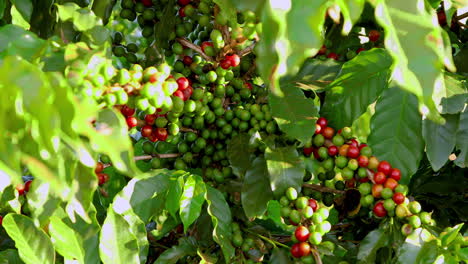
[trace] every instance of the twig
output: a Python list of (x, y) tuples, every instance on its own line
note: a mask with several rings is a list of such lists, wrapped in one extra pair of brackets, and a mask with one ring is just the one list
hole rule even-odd
[(456, 20), (460, 20), (468, 17), (468, 12), (467, 12), (463, 14), (455, 17)]
[(256, 43), (254, 41), (254, 43), (242, 50), (237, 54), (241, 57), (242, 57), (252, 52), (254, 48)]
[(179, 131), (184, 132), (190, 132), (197, 133), (198, 135), (198, 131), (190, 128), (181, 127)]
[(243, 231), (244, 231), (251, 234), (263, 239), (264, 240), (270, 243), (274, 246), (280, 246), (285, 248), (290, 249), (290, 247), (277, 241), (273, 240), (269, 238), (259, 234), (251, 231), (247, 229), (243, 229)]
[(177, 38), (177, 41), (184, 46), (193, 50), (199, 53), (204, 59), (208, 61), (213, 62), (213, 59), (209, 56), (204, 53), (200, 46), (194, 44), (188, 40), (187, 40), (183, 38)]
[(457, 22), (456, 20), (457, 24), (461, 26), (461, 27), (468, 28), (468, 26), (457, 20)]
[(301, 186), (308, 188), (321, 192), (329, 192), (339, 194), (344, 194), (345, 192), (343, 191), (334, 189), (319, 185), (313, 184), (309, 184), (305, 183)]
[(321, 260), (319, 252), (316, 246), (314, 245), (313, 244), (311, 250), (314, 257), (315, 261), (316, 264), (322, 264), (322, 260)]

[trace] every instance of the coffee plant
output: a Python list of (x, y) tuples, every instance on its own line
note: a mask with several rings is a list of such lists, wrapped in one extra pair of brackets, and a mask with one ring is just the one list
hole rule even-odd
[(316, 263), (468, 263), (467, 199), (468, 129), (468, 4), (467, 0), (369, 1), (315, 0), (0, 0), (0, 213), (0, 263), (50, 264), (55, 263), (154, 264), (231, 263), (311, 264)]

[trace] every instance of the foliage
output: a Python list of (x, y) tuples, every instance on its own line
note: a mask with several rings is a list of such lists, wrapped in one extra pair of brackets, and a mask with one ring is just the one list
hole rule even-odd
[[(0, 0), (0, 221), (0, 263), (333, 263), (459, 263), (468, 261), (466, 229), (466, 168), (468, 160), (467, 57), (468, 30), (461, 10), (466, 1), (351, 1), (139, 0), (48, 0), (44, 1)], [(296, 233), (306, 226), (307, 239)]]

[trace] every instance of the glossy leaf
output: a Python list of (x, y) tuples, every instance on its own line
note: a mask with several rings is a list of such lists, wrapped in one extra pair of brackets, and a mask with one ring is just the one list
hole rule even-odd
[[(442, 28), (433, 21), (437, 21), (435, 12), (429, 13), (429, 11), (421, 7), (418, 0), (410, 3), (404, 0), (396, 0), (394, 1), (378, 1), (375, 7), (375, 16), (377, 21), (385, 30), (385, 46), (392, 56), (394, 61), (393, 77), (400, 87), (416, 95), (418, 99), (420, 110), (432, 120), (438, 122), (442, 120), (436, 108), (433, 97), (440, 100), (440, 93), (443, 93), (445, 89), (442, 72), (444, 65), (452, 71), (455, 69), (450, 53), (449, 43), (444, 43), (445, 41)], [(413, 32), (408, 35), (407, 32)], [(446, 49), (449, 50), (447, 55)]]
[(213, 0), (213, 1), (220, 9), (220, 15), (226, 19), (229, 23), (233, 23), (234, 26), (236, 22), (237, 24), (237, 13), (235, 8), (233, 5), (231, 0)]
[(408, 92), (398, 88), (398, 86), (392, 86), (383, 93), (381, 97), (377, 102), (375, 109), (375, 113), (371, 120), (371, 133), (368, 139), (374, 155), (380, 160), (386, 160), (395, 168), (400, 169), (402, 176), (401, 183), (406, 184), (417, 169), (423, 154), (424, 143), (422, 137), (422, 130), (421, 117), (418, 111), (416, 98)]
[(392, 64), (392, 59), (384, 49), (374, 49), (359, 53), (356, 57), (344, 64), (340, 72), (336, 78), (327, 88), (326, 99), (321, 112), (329, 121), (332, 126), (338, 129), (347, 126), (351, 126), (354, 120), (355, 120), (364, 113), (369, 105), (374, 102), (386, 87), (390, 73), (390, 68)]
[(273, 264), (287, 264), (292, 263), (292, 262), (288, 256), (291, 254), (286, 250), (281, 248), (275, 247), (273, 250), (271, 257), (270, 256), (271, 262)]
[(269, 174), (271, 189), (276, 196), (284, 195), (287, 188), (292, 187), (299, 191), (302, 185), (305, 172), (305, 170), (301, 162), (302, 161), (295, 147), (284, 147), (282, 148), (273, 149), (267, 148), (265, 153), (265, 157)]
[[(399, 247), (397, 255), (398, 255), (397, 263), (403, 264), (406, 263), (433, 263), (437, 256), (437, 243), (434, 239), (430, 242), (425, 242), (422, 237), (427, 236), (427, 231), (419, 228), (414, 230), (412, 234), (408, 236), (403, 244)], [(427, 261), (420, 261), (424, 259)], [(416, 260), (419, 259), (419, 262)]]
[(190, 175), (185, 182), (184, 189), (179, 203), (180, 209), (179, 213), (183, 224), (184, 224), (184, 232), (186, 232), (189, 226), (197, 219), (201, 212), (202, 206), (205, 201), (206, 188), (205, 184), (203, 180), (200, 176), (194, 175)]
[(248, 149), (250, 137), (246, 134), (239, 134), (231, 139), (227, 147), (227, 156), (233, 170), (234, 174), (240, 177), (243, 177), (245, 173), (249, 168), (251, 164), (251, 160), (250, 153)]
[(455, 146), (456, 138), (456, 134), (458, 129), (459, 115), (444, 115), (445, 120), (445, 124), (441, 125), (435, 123), (427, 119), (423, 121), (423, 136), (426, 143), (426, 154), (429, 160), (434, 171), (438, 171), (448, 160), (449, 155), (451, 154)]
[(456, 136), (456, 148), (460, 150), (461, 150), (456, 160), (455, 159), (455, 164), (460, 167), (465, 168), (468, 166), (468, 108), (466, 105), (465, 108), (461, 114), (460, 112), (460, 117), (458, 130)]
[(332, 59), (328, 59), (324, 61), (317, 59), (310, 58), (306, 60), (303, 65), (299, 72), (292, 78), (285, 79), (282, 83), (284, 85), (286, 81), (289, 83), (296, 83), (299, 88), (306, 90), (321, 90), (333, 81), (341, 70), (342, 64)]
[(298, 88), (290, 85), (287, 90), (283, 89), (285, 96), (283, 97), (279, 97), (273, 94), (269, 94), (269, 103), (273, 117), (282, 131), (292, 137), (304, 143), (310, 141), (311, 138), (315, 131), (315, 122), (319, 115), (312, 99), (309, 99), (305, 97), (303, 92)]
[(112, 264), (125, 263), (130, 264), (135, 263), (140, 263), (138, 254), (139, 252), (137, 237), (130, 231), (130, 226), (124, 217), (114, 212), (113, 208), (109, 208), (106, 219), (103, 224), (100, 234), (100, 241), (99, 248), (101, 259), (104, 264)]
[(196, 255), (196, 248), (193, 243), (194, 242), (189, 239), (182, 239), (179, 241), (179, 245), (176, 245), (169, 249), (165, 251), (158, 257), (154, 263), (155, 264), (173, 264), (177, 263), (177, 261), (183, 257), (191, 255)]
[(45, 47), (46, 42), (30, 32), (25, 30), (19, 26), (11, 25), (6, 25), (0, 28), (0, 53), (6, 52), (4, 53), (11, 55), (17, 55), (22, 57), (27, 60), (32, 60), (38, 57), (41, 53)]
[(7, 250), (0, 251), (0, 264), (22, 264), (24, 263), (20, 258), (17, 250), (11, 249), (5, 249)]
[(269, 219), (273, 220), (276, 224), (280, 225), (284, 224), (282, 222), (281, 211), (281, 207), (280, 203), (276, 200), (270, 200), (267, 205), (267, 215)]
[(99, 17), (103, 20), (103, 24), (105, 25), (107, 24), (112, 13), (112, 11), (116, 2), (115, 0), (103, 0), (99, 1), (93, 1), (92, 11)]
[(30, 21), (33, 10), (33, 1), (29, 0), (10, 0), (22, 16), (25, 21), (28, 22)]
[(58, 253), (62, 255), (65, 259), (75, 259), (79, 263), (84, 263), (84, 257), (85, 253), (83, 247), (83, 241), (80, 235), (74, 230), (70, 227), (65, 224), (62, 220), (55, 216), (50, 218), (49, 231), (52, 241)]
[(34, 224), (32, 219), (26, 216), (17, 214), (8, 214), (3, 220), (3, 227), (11, 238), (14, 240), (20, 257), (27, 264), (40, 263), (47, 264), (51, 264), (55, 263), (55, 253), (54, 248), (50, 239), (45, 233), (45, 232), (37, 228)]
[(468, 101), (468, 84), (466, 79), (462, 76), (447, 73), (443, 76), (445, 77), (446, 93), (442, 98), (441, 101), (442, 110), (441, 113), (446, 114), (455, 114), (461, 112)]
[(211, 217), (213, 224), (213, 238), (220, 246), (223, 252), (224, 258), (226, 261), (226, 263), (230, 263), (230, 259), (234, 256), (235, 252), (235, 248), (231, 245), (232, 235), (231, 225), (232, 223), (232, 218), (230, 208), (223, 195), (220, 191), (212, 187), (207, 186), (207, 191), (205, 197), (208, 205), (207, 210)]
[(244, 181), (242, 188), (241, 199), (243, 208), (245, 213), (247, 217), (252, 218), (263, 215), (267, 208), (267, 202), (273, 198), (273, 193), (271, 189), (270, 184), (268, 177), (268, 171), (265, 159), (262, 157), (257, 157), (253, 162), (251, 168), (247, 171), (245, 176)]
[(459, 224), (449, 229), (447, 233), (441, 236), (441, 242), (443, 246), (447, 246), (451, 244), (454, 241), (461, 230), (464, 224), (462, 223), (463, 224)]
[(389, 237), (386, 232), (383, 228), (379, 228), (368, 233), (362, 242), (361, 242), (359, 247), (359, 251), (357, 255), (358, 263), (373, 263), (375, 260), (377, 251), (381, 248), (386, 246), (389, 242)]
[(171, 178), (170, 181), (166, 198), (165, 207), (168, 210), (172, 217), (177, 218), (176, 214), (179, 210), (179, 203), (182, 193), (184, 186), (184, 178), (182, 177), (178, 177), (176, 178)]
[(165, 170), (156, 170), (151, 173), (138, 178), (132, 179), (115, 198), (113, 203), (114, 209), (118, 214), (124, 215), (127, 210), (132, 210), (137, 215), (138, 215), (143, 222), (147, 222), (152, 216), (158, 213), (162, 206), (164, 206), (165, 196), (169, 186), (169, 176)]

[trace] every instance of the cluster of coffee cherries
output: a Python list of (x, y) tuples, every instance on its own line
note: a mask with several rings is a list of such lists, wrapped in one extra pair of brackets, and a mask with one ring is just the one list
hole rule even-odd
[(239, 224), (236, 222), (231, 223), (233, 234), (231, 242), (237, 249), (238, 255), (237, 253), (233, 263), (246, 263), (250, 264), (257, 263), (262, 263), (264, 254), (267, 254), (269, 249), (268, 246), (262, 240), (252, 236), (242, 231)]
[(294, 243), (291, 248), (291, 253), (294, 258), (301, 258), (302, 263), (313, 263), (313, 258), (311, 255), (311, 245), (318, 245), (322, 243), (323, 236), (330, 231), (332, 226), (327, 220), (329, 216), (329, 210), (323, 205), (321, 206), (315, 199), (299, 195), (296, 189), (291, 187), (286, 190), (285, 195), (281, 197), (279, 201), (281, 205), (281, 215), (285, 223), (296, 226), (295, 231), (291, 238)]
[[(312, 155), (322, 163), (318, 177), (326, 187), (342, 190), (356, 188), (361, 194), (360, 204), (362, 210), (367, 208), (372, 210), (374, 216), (379, 218), (396, 216), (400, 218), (406, 218), (414, 229), (424, 224), (431, 224), (432, 220), (429, 213), (421, 212), (421, 205), (416, 201), (410, 202), (406, 195), (408, 191), (408, 186), (399, 183), (401, 176), (401, 171), (397, 168), (392, 167), (390, 163), (384, 160), (380, 161), (377, 157), (373, 156), (371, 148), (365, 144), (359, 144), (356, 139), (352, 138), (352, 129), (346, 127), (336, 132), (333, 128), (328, 126), (328, 122), (325, 118), (321, 117), (317, 120), (315, 134), (310, 143), (305, 145), (303, 149), (304, 155), (308, 156)], [(331, 205), (334, 201), (331, 193), (329, 198), (324, 199), (324, 204)]]

